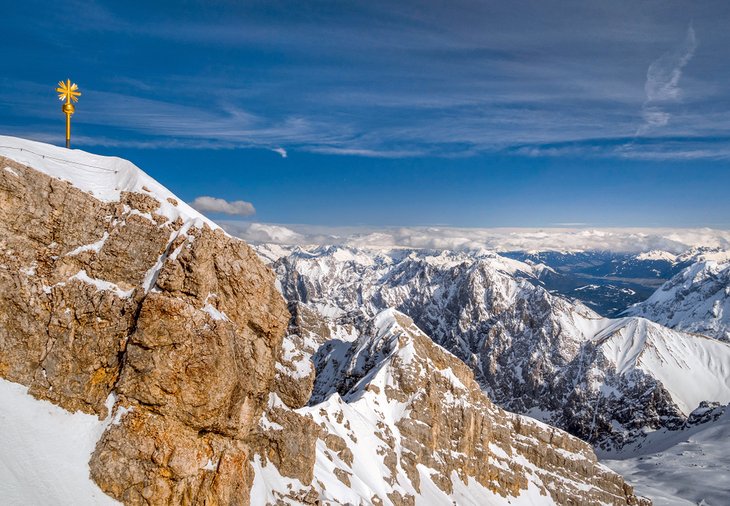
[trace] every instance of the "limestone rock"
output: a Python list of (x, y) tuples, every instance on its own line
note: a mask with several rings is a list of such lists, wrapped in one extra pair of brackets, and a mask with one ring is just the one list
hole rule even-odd
[(98, 444), (90, 464), (92, 477), (105, 492), (127, 504), (249, 504), (248, 494), (253, 478), (248, 439), (268, 402), (289, 317), (285, 303), (274, 287), (274, 277), (246, 244), (200, 222), (169, 219), (159, 211), (162, 202), (152, 194), (120, 191), (119, 201), (104, 202), (75, 186), (0, 156), (0, 164), (12, 170), (0, 170), (0, 376), (30, 386), (29, 392), (72, 411), (79, 410), (107, 417), (106, 403), (112, 393), (118, 397), (113, 410), (115, 420)]
[(104, 434), (91, 461), (91, 476), (105, 492), (126, 504), (182, 504), (239, 505), (248, 504), (248, 493), (252, 479), (252, 474), (248, 461), (248, 449), (242, 441), (211, 433), (201, 433), (170, 417), (162, 416), (132, 403), (134, 407)]

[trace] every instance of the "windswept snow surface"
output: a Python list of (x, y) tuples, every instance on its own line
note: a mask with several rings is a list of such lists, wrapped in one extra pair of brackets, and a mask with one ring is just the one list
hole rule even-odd
[(641, 370), (658, 380), (670, 394), (673, 400), (685, 415), (689, 415), (702, 401), (709, 400), (724, 403), (730, 402), (730, 348), (727, 344), (711, 339), (673, 331), (642, 318), (625, 318), (616, 320), (606, 320), (610, 324), (595, 335), (594, 342), (599, 345), (604, 356), (615, 364), (616, 372), (623, 375), (628, 374), (634, 369)]
[[(47, 144), (9, 136), (0, 136), (0, 155), (33, 168), (50, 176), (65, 181), (103, 201), (118, 201), (122, 191), (143, 193), (155, 197), (160, 203), (160, 209), (156, 212), (173, 221), (179, 216), (185, 221), (194, 220), (199, 226), (204, 223), (214, 229), (219, 228), (216, 224), (173, 195), (170, 191), (129, 161), (120, 158), (97, 155), (80, 150), (71, 150)], [(176, 206), (167, 199), (177, 200)]]
[(612, 460), (601, 460), (604, 464), (625, 477), (636, 489), (637, 493), (651, 498), (656, 506), (687, 506), (691, 505), (722, 506), (730, 504), (730, 409), (726, 409), (722, 417), (717, 420), (679, 431), (662, 430), (649, 435), (640, 449), (628, 449), (617, 456), (611, 456)]
[(0, 460), (0, 504), (11, 506), (52, 504), (61, 505), (113, 505), (118, 503), (103, 493), (90, 479), (88, 463), (98, 441), (110, 420), (100, 421), (97, 417), (79, 412), (71, 413), (47, 401), (38, 400), (27, 394), (27, 387), (0, 379), (0, 446), (3, 456)]

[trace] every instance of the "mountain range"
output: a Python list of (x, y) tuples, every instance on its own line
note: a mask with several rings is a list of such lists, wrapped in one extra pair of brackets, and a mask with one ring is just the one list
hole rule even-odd
[[(565, 429), (604, 450), (617, 449), (656, 429), (681, 427), (701, 401), (729, 402), (730, 347), (721, 342), (667, 328), (640, 317), (604, 318), (582, 304), (549, 292), (536, 281), (546, 270), (543, 264), (527, 264), (485, 251), (475, 253), (421, 250), (364, 250), (345, 247), (317, 247), (313, 249), (297, 248), (272, 262), (284, 297), (292, 304), (306, 306), (333, 339), (347, 342), (351, 327), (359, 315), (371, 316), (392, 307), (411, 317), (424, 332), (471, 367), (480, 386), (503, 408), (532, 416)], [(280, 247), (259, 246), (259, 254), (273, 260)], [(693, 381), (697, 389), (683, 388)]]
[(730, 255), (719, 252), (707, 255), (702, 255), (701, 260), (687, 267), (664, 284), (647, 299), (628, 308), (624, 314), (640, 316), (650, 319), (671, 328), (713, 337), (726, 342), (730, 342)]
[(730, 495), (718, 477), (730, 472), (724, 453), (730, 397), (730, 345), (727, 338), (728, 258), (723, 251), (703, 248), (639, 253), (448, 250), (388, 247), (247, 245), (195, 211), (130, 162), (3, 136), (0, 151), (0, 393), (0, 492), (10, 503), (149, 504), (650, 504), (645, 494), (661, 504), (723, 503)]

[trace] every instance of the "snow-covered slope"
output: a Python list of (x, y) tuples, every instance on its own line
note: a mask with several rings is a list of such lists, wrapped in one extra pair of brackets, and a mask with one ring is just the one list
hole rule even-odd
[[(367, 250), (338, 247), (322, 247), (313, 249), (297, 249), (273, 263), (286, 299), (322, 320), (318, 330), (309, 336), (310, 342), (323, 332), (330, 338), (345, 342), (359, 319), (393, 307), (411, 317), (427, 334), (470, 366), (489, 397), (506, 409), (535, 416), (605, 448), (616, 448), (642, 437), (645, 432), (664, 427), (678, 428), (701, 400), (730, 401), (730, 347), (725, 344), (668, 329), (639, 318), (603, 319), (584, 306), (553, 295), (527, 279), (536, 273), (531, 265), (486, 252), (473, 254), (422, 250)], [(318, 368), (326, 375), (331, 374), (327, 360), (340, 361), (338, 347), (330, 342)], [(701, 377), (703, 388), (693, 393), (684, 387)], [(316, 387), (313, 400), (323, 395)]]
[(725, 344), (708, 338), (696, 337), (674, 331), (642, 318), (623, 318), (612, 321), (594, 336), (593, 341), (600, 349), (604, 357), (614, 365), (616, 373), (620, 375), (629, 375), (635, 370), (642, 371), (656, 379), (669, 394), (682, 412), (687, 416), (697, 408), (702, 401), (710, 400), (725, 403), (730, 402), (730, 348)]
[(102, 492), (89, 476), (88, 462), (97, 442), (111, 420), (101, 421), (95, 416), (82, 413), (71, 413), (47, 401), (39, 401), (28, 395), (26, 387), (0, 379), (0, 496), (4, 505), (50, 504), (51, 497), (56, 504), (93, 505), (106, 505), (119, 504)]
[(638, 492), (651, 498), (656, 506), (727, 505), (730, 495), (730, 410), (726, 407), (723, 414), (717, 419), (676, 431), (661, 430), (649, 435), (640, 448), (628, 448), (604, 463), (627, 478), (636, 487)]
[(649, 299), (628, 309), (625, 314), (642, 316), (666, 326), (680, 330), (702, 334), (726, 341), (730, 341), (730, 261), (719, 262), (712, 260), (702, 260), (686, 268), (659, 288)]
[[(172, 221), (179, 217), (184, 221), (192, 221), (206, 224), (214, 229), (219, 228), (216, 224), (179, 199), (166, 188), (131, 162), (121, 158), (102, 156), (75, 149), (71, 150), (47, 144), (14, 137), (0, 135), (0, 156), (31, 167), (52, 177), (69, 182), (76, 187), (92, 195), (99, 200), (108, 202), (119, 201), (122, 192), (136, 192), (152, 196), (160, 202), (160, 207), (156, 212)], [(13, 168), (6, 167), (2, 169), (13, 174)]]

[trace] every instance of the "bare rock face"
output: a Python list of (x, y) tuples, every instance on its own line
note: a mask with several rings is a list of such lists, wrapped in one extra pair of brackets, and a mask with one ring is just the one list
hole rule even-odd
[(327, 326), (322, 324), (321, 318), (304, 305), (296, 303), (288, 305), (291, 316), (288, 332), (283, 341), (276, 367), (275, 394), (290, 408), (299, 408), (305, 406), (311, 398), (315, 377), (315, 369), (311, 361), (312, 356), (323, 342), (330, 338)]
[(247, 504), (249, 491), (253, 477), (249, 462), (249, 449), (243, 441), (211, 433), (201, 433), (173, 418), (159, 415), (153, 411), (135, 406), (131, 411), (125, 414), (117, 425), (113, 425), (103, 436), (90, 464), (92, 477), (106, 493), (126, 504)]
[(118, 202), (103, 202), (69, 184), (0, 156), (0, 183), (0, 377), (29, 386), (30, 393), (68, 409), (108, 417), (107, 400), (115, 398), (114, 420), (98, 444), (90, 464), (92, 477), (107, 494), (128, 504), (247, 504), (253, 476), (250, 444), (246, 441), (268, 403), (289, 315), (285, 303), (274, 287), (274, 277), (246, 244), (200, 222), (173, 220), (157, 213), (161, 203), (151, 194), (122, 192)]

